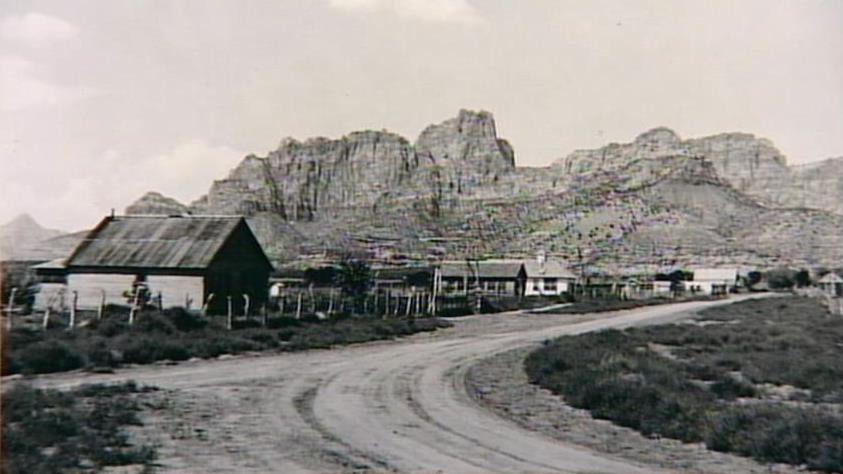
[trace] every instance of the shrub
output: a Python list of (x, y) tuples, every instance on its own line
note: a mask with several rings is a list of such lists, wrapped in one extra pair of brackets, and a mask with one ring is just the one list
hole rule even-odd
[(184, 346), (173, 341), (153, 336), (142, 336), (134, 335), (123, 339), (123, 361), (127, 363), (146, 364), (161, 360), (171, 360), (176, 361), (189, 359), (191, 354)]
[(298, 327), (302, 326), (302, 322), (300, 320), (290, 317), (278, 317), (276, 318), (269, 318), (267, 321), (267, 327), (273, 329), (293, 327)]
[(136, 316), (132, 330), (136, 332), (168, 334), (172, 334), (179, 331), (173, 321), (164, 314), (153, 311), (143, 311)]
[(208, 319), (199, 315), (188, 311), (180, 307), (165, 309), (164, 312), (164, 316), (170, 320), (179, 331), (194, 331), (204, 329), (208, 326)]
[(15, 359), (15, 363), (19, 366), (21, 371), (25, 373), (46, 373), (66, 371), (81, 368), (84, 364), (84, 359), (82, 355), (72, 349), (68, 344), (55, 340), (48, 340), (35, 343), (28, 346), (16, 354)]
[(155, 449), (145, 446), (130, 446), (126, 435), (123, 431), (123, 426), (141, 424), (137, 415), (138, 404), (126, 395), (139, 390), (134, 384), (110, 386), (85, 386), (68, 393), (51, 390), (41, 390), (22, 385), (16, 385), (2, 395), (2, 419), (3, 443), (2, 472), (48, 473), (57, 472), (86, 472), (91, 463), (98, 472), (102, 466), (133, 464), (149, 464), (155, 457)]

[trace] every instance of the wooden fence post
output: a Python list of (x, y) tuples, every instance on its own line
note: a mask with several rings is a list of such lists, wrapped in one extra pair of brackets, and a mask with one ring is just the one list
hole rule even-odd
[(72, 303), (70, 313), (69, 325), (68, 329), (70, 330), (74, 329), (75, 325), (76, 314), (77, 306), (78, 295), (78, 291), (74, 290), (73, 293)]
[[(139, 288), (136, 288), (136, 291), (132, 306), (130, 309), (129, 318), (129, 325), (133, 325), (135, 317), (135, 313), (137, 310), (139, 304), (140, 292)], [(75, 305), (75, 295), (74, 297), (74, 307)]]
[(101, 294), (101, 298), (99, 306), (98, 305), (97, 319), (100, 320), (102, 319), (105, 304), (106, 296), (105, 290), (101, 289), (100, 288)]
[(210, 304), (215, 295), (214, 293), (210, 293), (207, 299), (203, 305), (201, 311), (202, 316), (207, 316), (207, 312)]
[(227, 328), (228, 330), (232, 330), (232, 310), (233, 312), (232, 303), (232, 298), (229, 294), (227, 297)]
[(17, 287), (13, 287), (10, 292), (10, 294), (6, 313), (7, 323), (7, 330), (12, 330), (12, 318), (14, 299), (17, 291)]
[(265, 327), (267, 326), (268, 311), (267, 304), (265, 301), (262, 307), (262, 326)]
[(301, 291), (299, 291), (298, 295), (297, 304), (296, 315), (296, 319), (300, 319), (301, 318), (302, 300), (302, 296), (303, 296)]

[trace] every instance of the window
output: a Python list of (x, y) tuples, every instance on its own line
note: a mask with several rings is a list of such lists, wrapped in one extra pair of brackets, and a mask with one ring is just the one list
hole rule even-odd
[(532, 289), (535, 291), (541, 291), (541, 287), (539, 283), (541, 281), (538, 279), (533, 279), (532, 282)]
[(544, 289), (547, 291), (556, 291), (557, 287), (557, 279), (555, 278), (545, 278), (543, 284), (544, 282)]

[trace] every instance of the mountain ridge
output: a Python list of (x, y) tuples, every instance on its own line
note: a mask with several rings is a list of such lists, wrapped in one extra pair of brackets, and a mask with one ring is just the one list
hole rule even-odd
[[(212, 183), (207, 195), (185, 207), (189, 213), (245, 214), (276, 262), (351, 248), (386, 260), (456, 258), (470, 254), (497, 255), (527, 254), (541, 248), (571, 259), (590, 248), (598, 265), (605, 264), (607, 247), (621, 253), (626, 240), (644, 246), (658, 245), (678, 261), (692, 262), (719, 252), (754, 265), (769, 262), (812, 263), (811, 250), (788, 244), (779, 256), (772, 235), (756, 242), (740, 229), (752, 229), (752, 219), (760, 219), (772, 227), (786, 229), (781, 237), (789, 242), (809, 242), (812, 231), (838, 239), (843, 223), (835, 198), (818, 199), (821, 190), (843, 181), (843, 173), (836, 175), (836, 162), (831, 160), (832, 174), (809, 168), (794, 173), (770, 140), (736, 132), (684, 140), (668, 127), (657, 127), (638, 135), (633, 142), (574, 152), (548, 167), (517, 167), (514, 149), (498, 135), (492, 113), (461, 110), (456, 117), (426, 127), (414, 142), (389, 131), (352, 132), (340, 138), (284, 139), (264, 157), (249, 154), (229, 175)], [(134, 212), (148, 211), (168, 198), (153, 196), (146, 208), (142, 199), (128, 208)], [(818, 260), (837, 259), (839, 252), (822, 248)], [(708, 211), (706, 204), (734, 210), (735, 216)], [(806, 223), (805, 229), (789, 228), (782, 218)], [(674, 238), (657, 237), (658, 229), (669, 229)], [(291, 242), (284, 232), (307, 237)], [(579, 242), (560, 235), (567, 232), (580, 237)], [(685, 195), (693, 195), (699, 202), (687, 201)], [(626, 218), (617, 211), (628, 206)], [(775, 187), (786, 190), (780, 195), (774, 194)], [(825, 208), (815, 212), (803, 207)]]

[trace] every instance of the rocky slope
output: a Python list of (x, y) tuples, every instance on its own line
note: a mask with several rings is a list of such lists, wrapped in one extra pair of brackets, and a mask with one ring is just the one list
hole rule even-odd
[(188, 213), (188, 207), (172, 198), (166, 197), (157, 192), (149, 192), (125, 209), (127, 214), (139, 214), (178, 215)]
[(569, 175), (586, 175), (596, 172), (616, 169), (633, 159), (675, 156), (702, 157), (713, 164), (719, 176), (736, 189), (774, 207), (801, 207), (825, 210), (843, 215), (843, 159), (827, 160), (818, 164), (803, 166), (789, 167), (784, 156), (769, 140), (744, 133), (728, 133), (694, 139), (683, 140), (672, 130), (660, 127), (641, 134), (633, 142), (622, 144), (613, 143), (597, 150), (577, 150), (553, 165)]
[(589, 267), (612, 272), (640, 270), (661, 266), (723, 263), (767, 266), (772, 264), (817, 265), (843, 258), (843, 216), (840, 212), (841, 159), (810, 167), (790, 168), (771, 142), (746, 134), (724, 134), (686, 141), (666, 128), (650, 130), (628, 144), (611, 144), (598, 150), (578, 151), (547, 168), (516, 168), (513, 148), (497, 135), (493, 117), (488, 112), (462, 111), (454, 118), (426, 128), (414, 143), (387, 131), (355, 132), (338, 139), (314, 138), (302, 142), (288, 138), (265, 157), (249, 155), (226, 178), (214, 182), (207, 195), (186, 207), (157, 194), (148, 195), (126, 210), (131, 213), (182, 212), (245, 215), (272, 258), (279, 262), (302, 257), (319, 259), (346, 252), (360, 252), (392, 262), (472, 256), (530, 256), (540, 249)]

